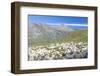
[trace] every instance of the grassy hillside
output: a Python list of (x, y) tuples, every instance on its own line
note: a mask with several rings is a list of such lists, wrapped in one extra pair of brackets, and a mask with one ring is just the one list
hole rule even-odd
[(86, 29), (84, 30), (76, 30), (70, 33), (69, 34), (64, 40), (65, 41), (69, 41), (67, 42), (71, 41), (78, 42), (82, 41), (83, 42), (87, 42), (88, 40), (88, 30)]
[(33, 40), (28, 40), (31, 41), (31, 45), (30, 43), (29, 46), (38, 45), (47, 45), (53, 43), (59, 43), (72, 42), (70, 41), (77, 42), (87, 42), (88, 40), (88, 30), (86, 29), (84, 30), (76, 30), (71, 32), (67, 35), (65, 36), (61, 39), (59, 39), (59, 38), (52, 41), (53, 40), (48, 40), (46, 36), (46, 38), (41, 36), (38, 40), (37, 38), (37, 42), (35, 39), (35, 42), (33, 38)]

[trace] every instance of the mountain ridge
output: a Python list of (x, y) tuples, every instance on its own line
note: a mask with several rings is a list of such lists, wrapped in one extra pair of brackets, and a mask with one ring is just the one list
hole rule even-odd
[[(37, 44), (35, 45), (41, 44), (45, 44), (46, 42), (46, 44), (54, 42), (59, 42), (64, 41), (69, 39), (66, 39), (68, 35), (71, 36), (69, 34), (72, 32), (76, 31), (72, 29), (67, 27), (63, 24), (56, 26), (58, 25), (51, 25), (40, 23), (34, 23), (31, 25), (29, 25), (28, 30), (29, 28), (28, 33), (28, 37), (29, 45), (32, 45)], [(71, 34), (74, 35), (74, 34), (75, 33)], [(72, 38), (70, 37), (69, 37), (67, 38)]]

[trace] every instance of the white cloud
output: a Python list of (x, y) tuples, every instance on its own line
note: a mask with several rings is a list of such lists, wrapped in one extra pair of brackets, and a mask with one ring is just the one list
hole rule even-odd
[(45, 24), (54, 25), (59, 25), (70, 26), (68, 25), (73, 26), (88, 26), (88, 24), (70, 24), (58, 23), (47, 23)]
[(86, 24), (63, 24), (65, 25), (76, 26), (89, 26)]

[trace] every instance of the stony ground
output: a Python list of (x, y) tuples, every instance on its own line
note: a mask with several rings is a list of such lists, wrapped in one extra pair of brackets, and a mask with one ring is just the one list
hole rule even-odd
[(79, 42), (75, 43), (76, 42), (69, 42), (71, 43), (65, 42), (67, 43), (63, 43), (59, 44), (59, 43), (47, 45), (48, 46), (37, 46), (29, 47), (28, 54), (28, 60), (31, 61), (36, 60), (34, 61), (41, 60), (51, 60), (66, 59), (76, 59), (83, 58), (87, 58), (88, 54), (88, 44), (83, 42)]

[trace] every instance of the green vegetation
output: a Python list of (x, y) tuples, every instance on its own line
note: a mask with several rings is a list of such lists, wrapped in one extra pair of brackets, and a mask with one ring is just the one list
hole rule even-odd
[(86, 30), (76, 30), (68, 34), (68, 35), (65, 39), (65, 41), (70, 42), (70, 41), (79, 42), (87, 42), (88, 40), (88, 30), (84, 29)]
[[(54, 43), (55, 45), (56, 43), (66, 43), (66, 42), (71, 42), (72, 40), (73, 42), (87, 42), (88, 41), (88, 30), (87, 29), (84, 29), (84, 30), (74, 30), (75, 31), (69, 32), (68, 34), (65, 35), (62, 35), (62, 37), (61, 38), (59, 38), (59, 35), (57, 35), (58, 36), (58, 38), (52, 40), (52, 37), (51, 37), (52, 35), (49, 34), (50, 36), (48, 36), (47, 34), (46, 35), (41, 35), (41, 36), (35, 39), (32, 38), (30, 39), (29, 39), (29, 46), (35, 46), (35, 45), (37, 46), (37, 45), (49, 45), (49, 44)], [(53, 33), (52, 33), (53, 34)], [(54, 37), (54, 36), (53, 37)], [(50, 37), (51, 37), (51, 38)], [(50, 40), (51, 39), (51, 40)]]

